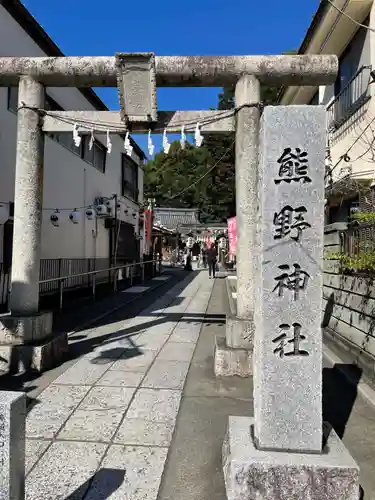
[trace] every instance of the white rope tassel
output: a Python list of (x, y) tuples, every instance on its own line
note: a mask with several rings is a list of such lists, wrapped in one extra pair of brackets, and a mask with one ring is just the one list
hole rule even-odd
[(195, 133), (195, 141), (196, 147), (200, 147), (201, 146), (203, 141), (203, 137), (200, 131), (200, 126), (199, 121), (196, 126)]
[(186, 141), (186, 136), (184, 130), (185, 130), (183, 125), (181, 129), (181, 136), (180, 141), (181, 149), (185, 149)]
[(91, 151), (93, 147), (94, 143), (94, 129), (91, 129), (91, 134), (89, 144), (89, 150)]
[(155, 148), (153, 144), (151, 134), (151, 130), (149, 130), (148, 137), (148, 151), (150, 156), (153, 156)]
[(78, 133), (78, 130), (76, 122), (73, 127), (73, 139), (74, 143), (77, 148), (80, 146), (81, 142), (81, 138)]
[(109, 131), (108, 129), (106, 134), (107, 138), (107, 143), (106, 145), (108, 154), (111, 154), (112, 148), (112, 143), (110, 137)]
[(131, 156), (133, 150), (133, 146), (131, 145), (129, 136), (129, 132), (127, 132), (125, 136), (124, 144), (124, 148), (128, 156)]
[(168, 154), (170, 149), (170, 145), (168, 141), (166, 129), (164, 129), (163, 136), (163, 149), (165, 154)]

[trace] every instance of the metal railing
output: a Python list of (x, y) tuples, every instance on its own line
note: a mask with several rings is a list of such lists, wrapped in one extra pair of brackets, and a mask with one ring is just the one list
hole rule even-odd
[(362, 66), (349, 81), (345, 87), (335, 96), (327, 108), (327, 126), (329, 131), (335, 131), (347, 120), (362, 106), (371, 98), (369, 85), (371, 80), (371, 76), (372, 66)]
[[(64, 288), (64, 283), (81, 278), (87, 278), (87, 287), (91, 287), (93, 301), (95, 300), (96, 294), (96, 288), (98, 283), (97, 279), (97, 275), (101, 274), (105, 274), (108, 276), (108, 280), (113, 286), (113, 292), (116, 293), (118, 286), (118, 282), (128, 277), (130, 281), (130, 286), (132, 286), (134, 278), (138, 275), (132, 271), (135, 270), (140, 269), (141, 273), (141, 278), (142, 284), (145, 280), (145, 266), (152, 264), (153, 274), (161, 271), (161, 262), (160, 258), (152, 260), (129, 264), (126, 264), (99, 270), (95, 270), (77, 274), (57, 277), (39, 281), (40, 286), (50, 283), (58, 283), (59, 303), (59, 309), (62, 310), (63, 304), (64, 289), (66, 290), (71, 289), (71, 285), (69, 288)], [(125, 278), (122, 277), (122, 272), (125, 271)], [(159, 266), (158, 270), (155, 269)]]
[(345, 231), (341, 232), (341, 251), (348, 255), (350, 257), (357, 257), (362, 254), (371, 252), (372, 254), (375, 250), (375, 224), (371, 223), (363, 223), (351, 226)]
[[(51, 279), (69, 275), (71, 277), (67, 285), (70, 288), (78, 288), (88, 286), (88, 283), (86, 273), (91, 271), (102, 270), (108, 267), (109, 262), (109, 258), (76, 258), (72, 259), (62, 258), (56, 259), (42, 259), (40, 265), (40, 279), (43, 283), (40, 287), (40, 294), (52, 294), (58, 291), (58, 285), (56, 281)], [(106, 280), (108, 276), (105, 272), (102, 272), (101, 279)]]

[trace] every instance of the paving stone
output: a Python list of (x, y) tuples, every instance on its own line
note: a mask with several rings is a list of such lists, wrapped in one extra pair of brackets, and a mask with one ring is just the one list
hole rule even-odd
[(60, 386), (50, 385), (39, 397), (40, 402), (29, 412), (26, 422), (26, 435), (29, 437), (49, 439), (53, 438), (64, 423), (86, 395), (90, 388), (89, 386)]
[(125, 418), (114, 438), (114, 442), (117, 443), (132, 445), (151, 446), (160, 446), (165, 447), (170, 445), (174, 428), (174, 422), (154, 422), (145, 420)]
[(145, 325), (145, 328), (148, 324), (152, 324), (157, 318), (157, 315), (153, 314), (144, 313), (144, 314), (140, 313), (141, 314), (124, 322), (123, 328), (127, 327), (126, 328)]
[(25, 500), (68, 500), (78, 500), (82, 499), (88, 487), (88, 482), (94, 474), (107, 448), (106, 444), (93, 443), (71, 442), (54, 442), (29, 475), (26, 481), (26, 491)]
[(122, 418), (124, 412), (118, 409), (109, 409), (107, 410), (76, 410), (72, 416), (69, 419), (64, 427), (58, 435), (58, 439), (74, 440), (81, 441), (109, 442), (115, 433), (118, 426)]
[(27, 439), (25, 447), (25, 471), (27, 475), (30, 470), (35, 464), (40, 457), (51, 443), (51, 441), (47, 440), (41, 440)]
[(84, 359), (90, 360), (91, 364), (102, 365), (107, 365), (108, 369), (108, 363), (112, 363), (118, 359), (126, 352), (126, 348), (114, 342), (105, 344), (84, 355)]
[(174, 421), (177, 415), (181, 396), (181, 392), (173, 390), (161, 390), (142, 388), (137, 391), (137, 392), (127, 412), (127, 418), (142, 419), (157, 422)]
[(156, 360), (177, 361), (190, 362), (195, 348), (195, 344), (189, 343), (179, 343), (168, 341), (163, 348), (159, 354)]
[(109, 476), (103, 473), (96, 476), (86, 497), (85, 500), (95, 500), (109, 498), (112, 500), (156, 500), (163, 470), (167, 454), (167, 448), (134, 447), (114, 445), (110, 447), (102, 465), (104, 469), (111, 470), (124, 471), (125, 475), (121, 484), (115, 484), (111, 485), (108, 480)]
[(138, 355), (131, 358), (126, 358), (125, 356), (118, 360), (111, 366), (110, 370), (118, 370), (138, 372), (146, 372), (152, 363), (156, 355), (155, 351), (143, 351)]
[(110, 360), (105, 364), (94, 363), (92, 359), (82, 359), (72, 366), (55, 380), (54, 384), (75, 385), (92, 385), (96, 383), (103, 374), (112, 365), (114, 361)]
[(197, 325), (190, 325), (190, 327), (179, 328), (178, 325), (173, 332), (169, 340), (172, 342), (190, 343), (188, 342), (196, 343), (199, 337), (200, 332), (201, 328), (201, 324)]
[(150, 287), (142, 286), (134, 286), (127, 289), (123, 290), (122, 289), (122, 293), (143, 293), (148, 290), (149, 290)]
[[(176, 325), (176, 321), (167, 321), (163, 316), (158, 318), (157, 317), (158, 323), (151, 326), (147, 328), (143, 335), (153, 336), (156, 335), (163, 335), (167, 337), (171, 334)], [(155, 320), (156, 318), (154, 318), (154, 322)]]
[(147, 331), (138, 337), (137, 342), (138, 347), (142, 350), (145, 349), (150, 350), (159, 351), (167, 341), (169, 337), (170, 333), (164, 334), (165, 333), (159, 334), (149, 334)]
[(85, 398), (84, 398), (79, 407), (80, 410), (98, 410), (115, 408), (119, 409), (126, 410), (133, 395), (136, 389), (127, 387), (103, 387), (97, 386), (92, 388)]
[(135, 388), (139, 386), (144, 376), (144, 372), (135, 372), (116, 370), (109, 370), (100, 378), (96, 384), (96, 386), (124, 387), (135, 387)]
[(141, 385), (143, 387), (153, 388), (176, 389), (182, 390), (189, 366), (189, 362), (156, 360)]

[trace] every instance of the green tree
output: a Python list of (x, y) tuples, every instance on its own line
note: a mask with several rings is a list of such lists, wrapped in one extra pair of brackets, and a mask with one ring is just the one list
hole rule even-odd
[[(162, 152), (155, 155), (154, 159), (148, 162), (144, 168), (145, 197), (155, 197), (157, 205), (161, 206), (181, 208), (197, 208), (201, 210), (201, 218), (202, 222), (226, 221), (227, 218), (235, 215), (235, 156), (234, 133), (205, 136), (203, 144), (199, 149), (187, 142), (185, 149), (181, 149), (179, 141), (172, 142), (168, 156)], [(223, 110), (235, 108), (234, 88), (224, 88), (218, 96), (218, 109)], [(261, 87), (261, 100), (265, 105), (276, 104), (279, 88)]]

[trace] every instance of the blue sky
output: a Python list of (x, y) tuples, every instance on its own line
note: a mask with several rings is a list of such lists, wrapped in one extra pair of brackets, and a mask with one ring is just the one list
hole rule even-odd
[[(158, 55), (200, 55), (275, 54), (298, 48), (318, 6), (320, 0), (235, 0), (231, 2), (220, 0), (184, 1), (158, 0), (129, 1), (119, 0), (67, 0), (62, 1), (24, 0), (24, 4), (66, 55), (112, 55), (116, 52), (150, 51)], [(158, 109), (163, 110), (207, 109), (217, 104), (218, 89), (211, 88), (173, 89), (158, 89)], [(110, 109), (118, 109), (116, 89), (95, 89), (99, 95)], [(137, 141), (147, 153), (147, 136), (136, 136)], [(160, 148), (161, 137), (155, 140), (156, 149)]]

